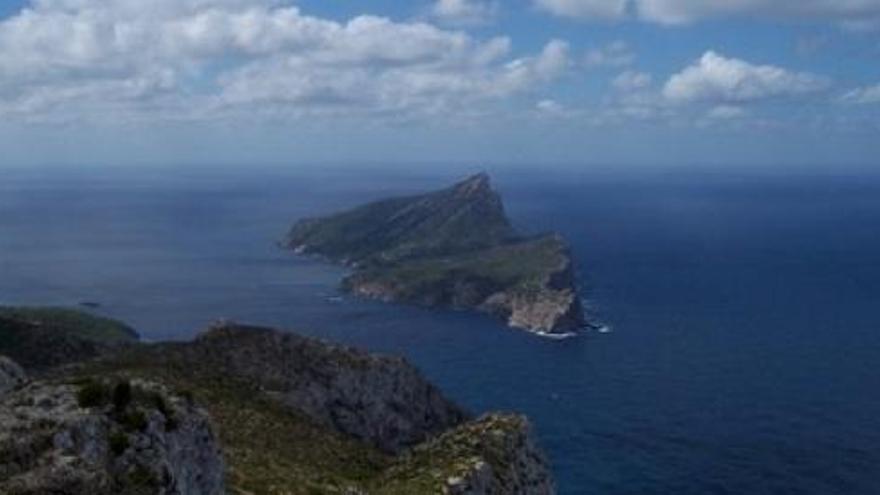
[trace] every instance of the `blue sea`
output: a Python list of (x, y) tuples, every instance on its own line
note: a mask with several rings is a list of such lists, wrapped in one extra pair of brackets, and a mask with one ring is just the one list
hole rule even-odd
[(409, 358), (451, 397), (474, 412), (511, 409), (529, 415), (553, 465), (562, 495), (726, 494), (880, 495), (880, 178), (864, 174), (675, 170), (630, 172), (501, 167), (491, 171), (512, 219), (525, 232), (557, 230), (570, 240), (590, 313), (611, 330), (565, 340), (550, 340), (511, 330), (491, 318), (462, 312), (433, 311), (357, 300), (338, 295), (336, 285), (346, 271), (279, 250), (275, 244), (298, 217), (328, 213), (375, 198), (434, 189), (475, 171), (449, 167), (384, 169), (380, 167), (241, 168), (173, 167), (142, 169), (93, 167), (4, 169), (0, 175), (0, 304), (76, 305), (84, 301), (100, 303), (99, 313), (127, 320), (149, 340), (186, 339), (219, 317), (280, 327)]

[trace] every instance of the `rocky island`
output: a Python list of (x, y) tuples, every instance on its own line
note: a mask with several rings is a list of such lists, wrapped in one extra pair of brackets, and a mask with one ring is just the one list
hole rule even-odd
[(225, 322), (214, 325), (189, 342), (141, 343), (127, 325), (72, 310), (0, 308), (0, 493), (15, 495), (68, 494), (75, 495), (146, 494), (211, 495), (229, 493), (268, 494), (463, 494), (473, 495), (506, 494), (543, 495), (556, 492), (546, 459), (534, 441), (528, 420), (516, 414), (494, 413), (475, 418), (448, 399), (404, 359), (371, 354), (292, 333)]
[(315, 255), (353, 268), (354, 272), (343, 280), (341, 288), (355, 295), (391, 302), (399, 302), (431, 307), (472, 309), (500, 316), (511, 326), (538, 333), (567, 333), (583, 327), (585, 323), (580, 299), (577, 291), (570, 253), (566, 243), (560, 235), (523, 236), (516, 232), (507, 217), (500, 197), (491, 187), (488, 175), (481, 173), (443, 190), (425, 194), (381, 200), (328, 217), (305, 219), (294, 224), (283, 244), (297, 253)]

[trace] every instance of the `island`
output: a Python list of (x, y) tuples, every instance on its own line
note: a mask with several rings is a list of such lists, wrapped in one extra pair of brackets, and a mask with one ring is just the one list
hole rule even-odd
[(341, 284), (345, 291), (362, 297), (424, 306), (475, 310), (495, 315), (505, 320), (509, 326), (547, 335), (570, 334), (586, 325), (576, 284), (570, 251), (564, 239), (555, 233), (525, 237), (516, 231), (507, 217), (499, 194), (491, 188), (489, 175), (480, 173), (448, 188), (430, 193), (381, 200), (328, 217), (303, 219), (294, 225), (283, 242), (284, 246), (299, 254), (312, 255), (351, 267), (353, 271)]
[(127, 325), (76, 310), (49, 308), (0, 308), (0, 493), (12, 495), (68, 494), (72, 495), (157, 494), (217, 495), (229, 493), (392, 495), (417, 494), (491, 495), (496, 494), (551, 495), (556, 491), (548, 461), (535, 440), (528, 419), (515, 413), (489, 413), (476, 417), (453, 402), (404, 359), (374, 354), (285, 331), (219, 321), (190, 341), (143, 343)]

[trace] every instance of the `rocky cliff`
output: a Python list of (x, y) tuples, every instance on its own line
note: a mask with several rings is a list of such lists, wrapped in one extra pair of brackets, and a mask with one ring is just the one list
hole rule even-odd
[[(0, 493), (37, 495), (42, 493), (87, 494), (133, 493), (372, 494), (454, 493), (539, 495), (553, 492), (552, 476), (525, 420), (515, 415), (493, 414), (476, 420), (449, 400), (404, 359), (380, 356), (287, 332), (228, 323), (217, 323), (190, 342), (120, 345), (59, 366), (38, 366), (39, 378), (29, 380), (26, 371), (9, 359), (0, 357)], [(79, 334), (92, 323), (87, 318), (70, 329), (59, 323), (51, 333), (35, 331), (26, 348), (15, 348), (21, 353), (51, 347), (54, 337)]]
[(84, 382), (73, 384), (55, 381), (35, 381), (28, 383), (20, 382), (17, 387), (6, 391), (0, 399), (0, 492), (11, 495), (76, 494), (91, 495), (134, 494), (217, 495), (225, 493), (223, 458), (208, 418), (203, 411), (184, 399), (171, 395), (160, 385), (148, 382), (119, 383)]
[(316, 422), (392, 453), (419, 442), (459, 424), (466, 418), (465, 412), (447, 399), (411, 365), (401, 358), (378, 356), (289, 333), (229, 323), (219, 323), (203, 333), (189, 345), (156, 345), (141, 355), (160, 367), (190, 364), (190, 372), (208, 378), (217, 374), (217, 370), (254, 390), (258, 390), (288, 407), (304, 414)]
[(449, 188), (424, 195), (384, 200), (329, 217), (299, 221), (292, 229), (284, 243), (298, 253), (321, 255), (329, 260), (348, 264), (357, 270), (342, 282), (343, 289), (363, 297), (428, 306), (475, 309), (501, 316), (510, 326), (541, 333), (569, 332), (584, 326), (583, 314), (576, 286), (570, 253), (564, 240), (557, 234), (526, 238), (517, 234), (506, 217), (500, 197), (491, 188), (488, 175), (479, 174)]

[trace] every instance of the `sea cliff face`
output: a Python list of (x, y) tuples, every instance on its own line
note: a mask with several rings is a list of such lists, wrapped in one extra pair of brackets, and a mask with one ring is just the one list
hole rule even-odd
[[(541, 495), (554, 492), (551, 473), (525, 419), (511, 414), (489, 414), (477, 420), (445, 396), (404, 359), (381, 356), (282, 331), (223, 322), (212, 326), (191, 342), (133, 343), (102, 348), (100, 354), (87, 353), (58, 367), (46, 365), (41, 357), (59, 352), (94, 326), (88, 315), (78, 314), (79, 320), (54, 323), (51, 334), (13, 320), (0, 320), (0, 337), (11, 327), (17, 332), (33, 331), (26, 347), (10, 346), (24, 359), (37, 352), (35, 379), (13, 361), (0, 356), (0, 493), (36, 495), (46, 493), (102, 495), (111, 493), (152, 494), (276, 493), (311, 494), (508, 494)], [(32, 322), (48, 315), (39, 311), (29, 317)]]
[(463, 422), (467, 415), (424, 378), (417, 369), (401, 358), (378, 356), (296, 335), (267, 329), (226, 323), (216, 325), (203, 333), (190, 345), (160, 348), (153, 352), (156, 362), (181, 363), (186, 362), (199, 363), (197, 373), (204, 369), (222, 369), (224, 373), (273, 398), (285, 406), (304, 414), (316, 422), (371, 444), (384, 451), (394, 453)]
[(510, 326), (540, 333), (570, 332), (584, 326), (584, 317), (576, 285), (570, 252), (563, 238), (557, 234), (532, 237), (518, 236), (506, 217), (500, 197), (491, 188), (488, 176), (480, 174), (447, 189), (423, 195), (385, 200), (325, 218), (301, 220), (291, 230), (284, 244), (298, 253), (318, 255), (353, 267), (355, 272), (343, 280), (341, 288), (361, 297), (426, 306), (476, 310), (494, 314), (506, 320)]

